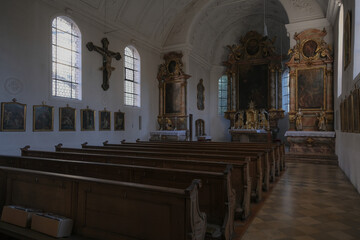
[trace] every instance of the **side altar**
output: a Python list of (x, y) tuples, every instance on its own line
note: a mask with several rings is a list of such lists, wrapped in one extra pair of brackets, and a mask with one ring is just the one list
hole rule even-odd
[(335, 153), (334, 111), (333, 110), (333, 66), (332, 47), (323, 39), (327, 34), (326, 30), (313, 29), (309, 29), (299, 33), (295, 33), (294, 38), (296, 42), (295, 46), (289, 50), (290, 59), (286, 64), (290, 70), (290, 109), (289, 114), (290, 128), (285, 135), (290, 145), (289, 152), (287, 155), (287, 160), (293, 160), (319, 162), (337, 164), (337, 157)]

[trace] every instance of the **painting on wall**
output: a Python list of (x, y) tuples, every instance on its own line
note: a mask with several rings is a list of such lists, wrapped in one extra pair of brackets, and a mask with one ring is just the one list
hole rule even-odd
[(91, 109), (87, 108), (88, 109), (81, 109), (81, 130), (84, 131), (94, 131), (95, 129), (95, 111)]
[(76, 109), (68, 106), (67, 107), (63, 107), (59, 108), (59, 131), (75, 131), (76, 129)]
[(182, 112), (182, 101), (183, 97), (181, 93), (182, 93), (182, 86), (180, 82), (179, 83), (175, 82), (170, 82), (165, 84), (165, 114), (178, 114)]
[(249, 66), (242, 65), (239, 69), (238, 76), (239, 98), (239, 109), (243, 110), (244, 109), (248, 109), (250, 101), (254, 101), (256, 108), (261, 108), (268, 109), (269, 106), (268, 101), (269, 97), (268, 74), (268, 64), (263, 64), (261, 65), (247, 65)]
[(111, 113), (110, 111), (106, 111), (106, 109), (102, 110), (104, 111), (99, 111), (99, 130), (111, 130)]
[(322, 67), (320, 68), (301, 69), (297, 70), (297, 88), (296, 95), (297, 109), (301, 108), (305, 110), (320, 110), (325, 109), (325, 69)]
[(114, 130), (119, 131), (121, 131), (125, 130), (125, 113), (120, 111), (116, 112), (114, 112)]
[(26, 129), (26, 104), (23, 104), (16, 102), (16, 99), (13, 99), (13, 102), (2, 102), (1, 105), (1, 131), (25, 131)]
[(53, 122), (54, 114), (54, 108), (53, 106), (43, 105), (34, 105), (33, 108), (33, 131), (53, 131), (53, 126), (54, 120)]
[(352, 16), (351, 11), (348, 11), (346, 17), (344, 25), (344, 39), (343, 37), (344, 45), (344, 70), (346, 70), (349, 65), (351, 61), (351, 38), (352, 20)]
[(354, 128), (354, 132), (359, 133), (360, 131), (360, 89), (355, 89), (352, 94), (353, 94), (353, 106)]

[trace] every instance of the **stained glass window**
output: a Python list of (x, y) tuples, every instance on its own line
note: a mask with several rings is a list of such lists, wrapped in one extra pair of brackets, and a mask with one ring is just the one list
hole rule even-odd
[(289, 69), (287, 69), (283, 72), (282, 77), (282, 109), (286, 111), (284, 112), (289, 112), (290, 95), (289, 88)]

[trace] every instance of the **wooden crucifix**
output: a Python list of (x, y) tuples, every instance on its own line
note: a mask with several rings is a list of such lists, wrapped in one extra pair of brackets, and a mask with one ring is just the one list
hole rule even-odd
[(101, 40), (103, 48), (94, 45), (91, 41), (86, 44), (86, 46), (90, 52), (94, 50), (99, 53), (103, 56), (103, 66), (99, 69), (103, 71), (103, 80), (102, 89), (106, 91), (109, 87), (109, 81), (112, 71), (116, 69), (115, 68), (111, 66), (112, 58), (115, 58), (116, 60), (120, 60), (121, 56), (119, 52), (113, 52), (108, 50), (108, 48), (109, 42), (107, 38), (104, 38)]

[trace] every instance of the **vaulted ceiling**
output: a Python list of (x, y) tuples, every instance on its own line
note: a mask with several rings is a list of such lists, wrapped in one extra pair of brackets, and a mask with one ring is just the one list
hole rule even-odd
[(125, 32), (159, 49), (168, 48), (185, 45), (189, 46), (201, 56), (211, 61), (220, 54), (215, 51), (221, 46), (229, 44), (251, 29), (263, 32), (264, 1), (265, 5), (266, 22), (270, 36), (279, 36), (283, 34), (282, 38), (286, 38), (285, 24), (322, 18), (326, 17), (329, 0), (206, 0), (89, 0), (43, 0), (57, 2), (72, 10), (89, 17), (103, 25), (104, 32)]

